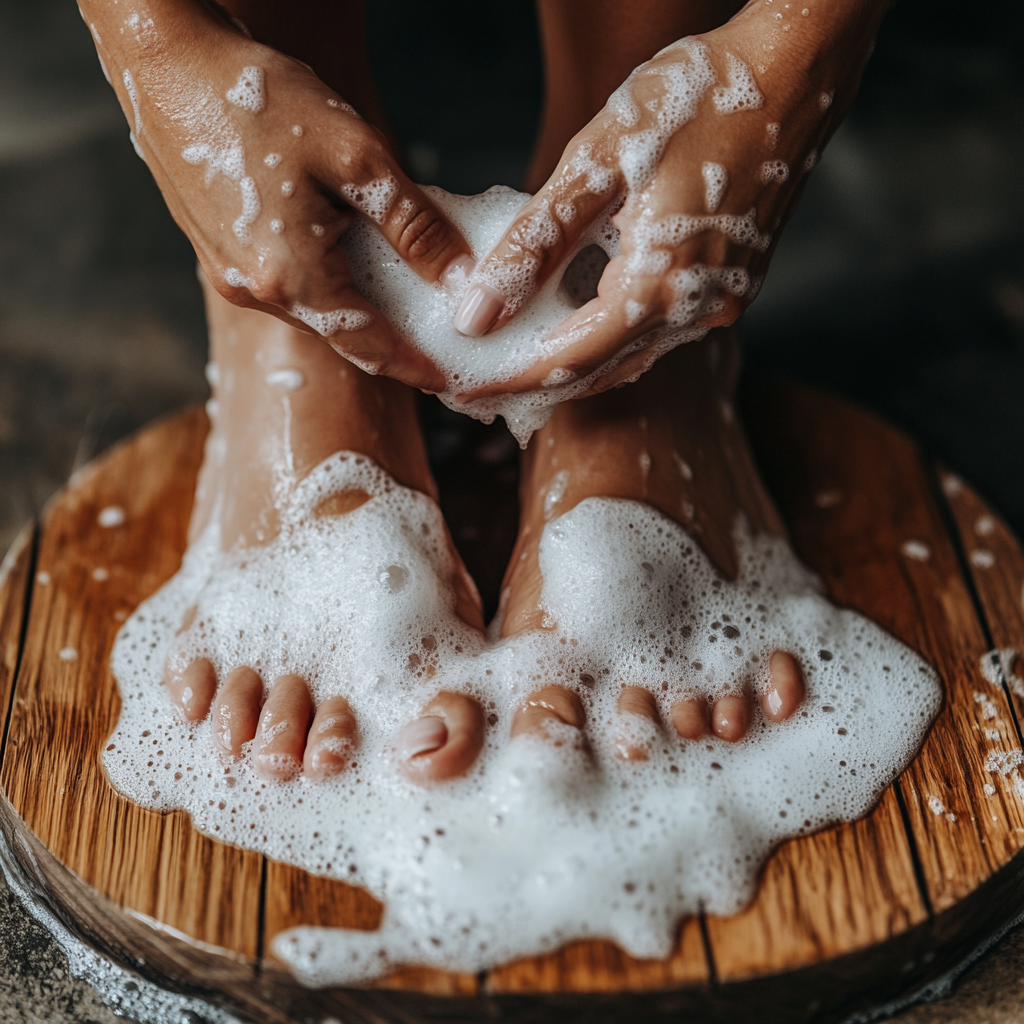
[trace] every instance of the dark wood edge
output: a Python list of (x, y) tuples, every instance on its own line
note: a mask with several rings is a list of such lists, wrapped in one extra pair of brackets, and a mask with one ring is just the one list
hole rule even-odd
[[(730, 1024), (757, 1005), (760, 1024), (806, 1021), (828, 1024), (890, 1004), (906, 1001), (968, 963), (1016, 920), (1024, 903), (1024, 852), (1020, 853), (958, 905), (884, 943), (794, 971), (737, 982), (642, 992), (446, 997), (376, 989), (306, 989), (281, 968), (263, 968), (242, 957), (193, 940), (114, 904), (58, 861), (28, 828), (4, 795), (0, 794), (0, 856), (6, 869), (28, 893), (78, 939), (122, 967), (168, 990), (201, 998), (254, 1022), (288, 1024), (330, 1014), (350, 1024), (416, 1024), (431, 1021), (509, 1021), (526, 1023), (556, 1017), (560, 1022), (590, 1024), (664, 1020), (685, 1014), (711, 1024)], [(193, 980), (201, 975), (207, 983), (199, 987)]]

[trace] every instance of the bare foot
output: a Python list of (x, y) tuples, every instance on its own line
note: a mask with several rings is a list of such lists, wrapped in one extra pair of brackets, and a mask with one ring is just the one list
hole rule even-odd
[[(366, 375), (316, 340), (260, 312), (235, 308), (205, 285), (211, 334), (213, 399), (210, 409), (213, 425), (200, 474), (189, 539), (194, 545), (213, 522), (225, 552), (255, 551), (278, 537), (288, 500), (312, 469), (338, 450), (364, 453), (399, 483), (437, 500), (415, 410), (414, 392), (392, 380)], [(217, 609), (206, 602), (204, 619), (197, 618), (196, 605), (188, 611), (164, 664), (164, 678), (170, 697), (188, 721), (197, 722), (212, 714), (213, 744), (220, 753), (238, 758), (251, 740), (256, 768), (271, 778), (326, 777), (351, 766), (359, 744), (359, 726), (344, 695), (328, 697), (316, 705), (307, 679), (291, 673), (264, 680), (251, 664), (227, 665), (220, 677), (211, 659), (194, 656), (200, 631), (216, 628)], [(472, 765), (483, 743), (484, 715), (477, 701), (463, 694), (439, 693), (426, 702), (419, 718), (396, 730), (395, 751), (401, 771), (415, 781), (441, 780), (462, 774)], [(444, 583), (456, 593), (456, 612), (471, 628), (482, 629), (482, 611), (476, 588), (451, 547), (455, 575)], [(310, 513), (317, 518), (347, 516), (371, 498), (359, 489), (330, 494)], [(419, 672), (423, 682), (433, 673)]]
[[(702, 342), (679, 348), (636, 384), (595, 397), (560, 405), (548, 426), (534, 435), (523, 462), (521, 530), (505, 581), (500, 612), (502, 636), (544, 627), (538, 548), (544, 526), (589, 497), (616, 497), (647, 503), (684, 526), (726, 576), (735, 576), (738, 566), (731, 529), (741, 512), (753, 530), (782, 534), (782, 526), (761, 484), (731, 404), (739, 359), (734, 335), (719, 330)], [(746, 736), (758, 712), (769, 722), (783, 722), (797, 710), (805, 694), (803, 673), (792, 653), (773, 651), (757, 693), (752, 678), (734, 691), (709, 700), (698, 693), (673, 704), (663, 722), (653, 693), (624, 679), (618, 704), (623, 734), (615, 742), (617, 754), (627, 760), (646, 760), (652, 738), (668, 729), (687, 741), (710, 735), (734, 743)], [(529, 696), (516, 717), (511, 732), (542, 731), (554, 720), (582, 730), (585, 716), (579, 696), (567, 689), (551, 685)]]

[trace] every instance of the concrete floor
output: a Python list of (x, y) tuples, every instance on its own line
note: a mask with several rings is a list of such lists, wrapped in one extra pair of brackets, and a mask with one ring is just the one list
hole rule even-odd
[[(965, 25), (962, 7), (907, 0), (889, 16), (852, 115), (826, 153), (779, 250), (762, 296), (743, 322), (749, 362), (757, 371), (782, 372), (843, 392), (898, 422), (976, 486), (1024, 536), (1024, 260), (1019, 242), (1024, 224), (1024, 68), (1019, 51), (1024, 15), (1010, 0), (985, 6), (985, 22)], [(190, 246), (175, 228), (147, 171), (129, 146), (126, 127), (71, 0), (0, 0), (0, 551), (71, 471), (118, 438), (161, 414), (206, 397), (204, 325)], [(516, 180), (525, 166), (542, 90), (530, 4), (376, 0), (371, 4), (375, 62), (414, 176), (465, 193)], [(0, 1021), (106, 1023), (117, 1019), (88, 985), (71, 976), (62, 953), (0, 883)], [(951, 998), (900, 1015), (905, 1022), (1024, 1023), (1024, 932), (1009, 936), (966, 975)], [(432, 452), (441, 474), (467, 442), (458, 425), (430, 411)]]

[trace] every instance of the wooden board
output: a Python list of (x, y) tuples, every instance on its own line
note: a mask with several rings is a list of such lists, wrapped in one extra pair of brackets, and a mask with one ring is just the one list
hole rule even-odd
[[(908, 437), (845, 402), (790, 385), (754, 389), (746, 410), (755, 452), (800, 557), (819, 574), (833, 600), (868, 615), (924, 655), (946, 684), (946, 704), (917, 758), (866, 818), (783, 844), (768, 861), (754, 903), (733, 918), (701, 917), (682, 922), (676, 952), (667, 961), (637, 961), (606, 942), (578, 942), (548, 956), (506, 964), (476, 977), (410, 966), (362, 990), (303, 991), (265, 952), (276, 933), (300, 923), (374, 929), (382, 906), (365, 892), (220, 844), (194, 832), (186, 815), (147, 812), (115, 794), (101, 773), (97, 757), (117, 717), (120, 701), (106, 662), (123, 617), (174, 573), (180, 560), (206, 423), (193, 411), (152, 426), (76, 475), (14, 547), (0, 579), (0, 707), (5, 715), (0, 826), (9, 854), (33, 892), (86, 940), (156, 981), (203, 995), (255, 1020), (295, 1021), (329, 1014), (346, 1021), (503, 1018), (595, 1021), (679, 1017), (717, 1022), (756, 1008), (758, 1020), (832, 1020), (908, 994), (947, 971), (1005, 926), (1024, 900), (1024, 805), (1013, 780), (984, 770), (989, 752), (1019, 749), (1018, 714), (1024, 713), (1024, 685), (1009, 676), (994, 687), (981, 675), (981, 660), (993, 646), (1024, 649), (1024, 556), (1005, 526), (963, 482), (941, 486), (940, 475)], [(100, 527), (98, 513), (112, 504), (125, 510), (125, 524), (114, 531)]]

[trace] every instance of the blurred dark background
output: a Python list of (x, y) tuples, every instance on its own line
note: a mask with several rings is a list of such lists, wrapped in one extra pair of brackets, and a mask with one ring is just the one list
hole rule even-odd
[[(1024, 257), (1020, 243), (1024, 220), (1024, 7), (1006, 0), (970, 10), (960, 3), (897, 2), (883, 27), (855, 107), (829, 147), (783, 240), (762, 295), (741, 323), (751, 369), (782, 372), (846, 394), (900, 423), (971, 481), (1024, 534)], [(100, 72), (88, 32), (71, 0), (0, 0), (0, 550), (75, 466), (153, 417), (204, 397), (205, 331), (191, 248), (173, 223), (146, 168), (134, 155), (120, 109)], [(414, 177), (468, 194), (497, 183), (516, 184), (526, 165), (543, 91), (535, 19), (529, 0), (494, 3), (371, 0), (371, 43), (379, 80)], [(431, 415), (433, 450), (441, 474), (463, 445), (458, 428), (442, 415)]]

